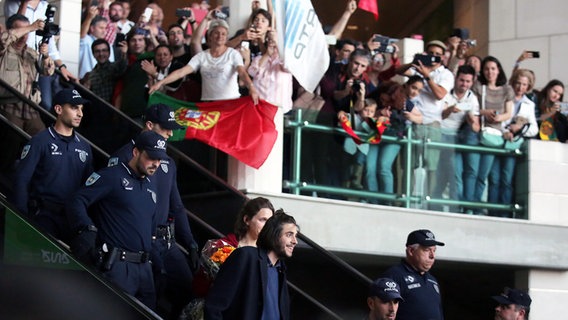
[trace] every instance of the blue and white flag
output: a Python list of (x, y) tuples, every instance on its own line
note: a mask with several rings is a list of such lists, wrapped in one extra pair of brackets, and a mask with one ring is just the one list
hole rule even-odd
[(305, 89), (313, 92), (317, 86), (329, 66), (329, 54), (327, 42), (320, 22), (310, 0), (273, 0), (274, 13), (276, 17), (276, 27), (278, 32), (279, 54), (284, 57), (285, 66)]

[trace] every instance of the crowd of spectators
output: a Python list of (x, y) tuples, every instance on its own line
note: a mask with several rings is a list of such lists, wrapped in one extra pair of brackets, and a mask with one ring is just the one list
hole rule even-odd
[[(510, 83), (497, 57), (480, 57), (471, 53), (474, 43), (468, 38), (466, 29), (457, 29), (446, 39), (426, 41), (423, 59), (402, 65), (397, 44), (375, 33), (364, 42), (342, 37), (350, 17), (358, 9), (356, 0), (348, 0), (343, 14), (328, 32), (328, 37), (338, 41), (330, 47), (330, 65), (315, 92), (325, 101), (317, 116), (316, 123), (332, 127), (338, 126), (341, 116), (350, 115), (356, 130), (371, 119), (388, 118), (391, 124), (384, 135), (404, 139), (408, 126), (413, 128), (413, 138), (448, 143), (481, 145), (480, 134), (487, 128), (497, 129), (504, 140), (535, 138), (566, 142), (568, 125), (560, 104), (565, 85), (554, 79), (540, 91), (534, 90), (534, 73), (519, 66), (523, 60), (533, 58), (533, 52), (524, 51), (518, 59)], [(250, 17), (242, 28), (231, 29), (225, 21), (228, 12), (222, 7), (211, 8), (207, 1), (197, 1), (189, 6), (176, 10), (177, 22), (163, 27), (164, 17), (173, 17), (174, 12), (166, 12), (156, 3), (148, 4), (139, 16), (132, 16), (142, 8), (131, 11), (131, 2), (124, 0), (83, 1), (79, 54), (79, 74), (71, 75), (61, 61), (54, 36), (48, 41), (47, 52), (53, 68), (57, 68), (66, 79), (77, 80), (94, 93), (135, 120), (141, 121), (149, 94), (158, 90), (174, 97), (189, 101), (207, 101), (232, 99), (249, 94), (255, 102), (263, 98), (289, 112), (301, 88), (284, 66), (283, 57), (278, 51), (278, 36), (271, 1), (252, 1)], [(390, 195), (401, 194), (405, 186), (402, 172), (407, 160), (415, 168), (424, 169), (426, 183), (413, 182), (416, 195), (467, 201), (489, 201), (493, 203), (510, 204), (514, 202), (515, 157), (473, 152), (456, 152), (446, 149), (416, 147), (409, 155), (399, 142), (385, 141), (355, 148), (342, 138), (323, 133), (311, 132), (304, 135), (307, 152), (303, 154), (302, 180), (328, 186), (347, 187)], [(27, 17), (31, 25), (45, 18), (46, 0), (5, 1), (5, 16), (19, 12)], [(59, 90), (59, 74), (48, 70), (39, 74), (42, 106), (51, 108), (50, 96)], [(39, 26), (26, 37), (27, 48), (39, 54), (38, 38), (34, 32)], [(448, 207), (450, 211), (471, 212), (470, 208)], [(11, 107), (4, 104), (0, 109), (7, 115)], [(35, 94), (36, 90), (20, 88), (25, 94)], [(364, 111), (371, 105), (376, 105), (374, 114)], [(4, 32), (3, 39), (14, 33), (11, 29)], [(377, 203), (376, 198), (358, 200)], [(497, 215), (508, 215), (502, 212), (488, 212)], [(31, 111), (28, 118), (38, 117)], [(440, 205), (430, 209), (444, 210)], [(395, 204), (390, 201), (380, 201), (385, 204)]]

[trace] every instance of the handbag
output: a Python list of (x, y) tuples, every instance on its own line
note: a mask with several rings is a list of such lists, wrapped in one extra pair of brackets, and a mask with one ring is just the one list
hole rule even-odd
[(298, 95), (298, 97), (293, 102), (293, 110), (299, 109), (303, 109), (303, 114), (302, 119), (311, 123), (315, 123), (320, 110), (325, 105), (325, 100), (320, 96), (305, 90)]
[[(501, 131), (495, 128), (485, 126), (485, 119), (482, 115), (481, 119), (480, 142), (483, 145), (489, 147), (502, 147), (505, 142)], [(485, 110), (486, 85), (482, 85), (482, 89), (481, 106), (481, 110)]]
[(500, 130), (490, 127), (483, 127), (480, 132), (480, 143), (485, 146), (490, 147), (500, 147), (504, 146), (505, 142), (502, 132)]

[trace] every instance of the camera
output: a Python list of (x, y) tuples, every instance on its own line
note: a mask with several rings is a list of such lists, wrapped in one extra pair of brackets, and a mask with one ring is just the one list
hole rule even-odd
[(354, 79), (356, 80), (353, 80), (352, 89), (354, 92), (358, 92), (360, 90), (362, 83), (362, 81), (358, 79)]
[(439, 63), (441, 62), (441, 58), (440, 56), (436, 56), (424, 54), (416, 54), (414, 57), (412, 64), (418, 65), (419, 63), (418, 64), (419, 60), (424, 66), (431, 66), (435, 63)]
[(227, 19), (230, 15), (229, 7), (227, 6), (223, 6), (220, 10), (216, 10), (214, 14), (217, 19)]
[(48, 43), (50, 38), (55, 35), (58, 35), (60, 31), (60, 26), (54, 23), (54, 16), (57, 9), (54, 5), (48, 4), (45, 15), (46, 17), (44, 29), (36, 31), (36, 36), (42, 36), (41, 44)]
[(467, 44), (468, 47), (475, 47), (477, 44), (477, 40), (473, 39), (467, 39), (463, 41)]
[(125, 41), (126, 39), (126, 35), (122, 33), (117, 33), (116, 36), (114, 43), (114, 46), (118, 46), (120, 42)]
[(391, 38), (380, 35), (376, 35), (373, 39), (373, 42), (377, 42), (380, 43), (380, 47), (376, 50), (377, 52), (388, 53), (394, 53), (395, 49), (391, 44), (398, 41), (398, 39)]
[(188, 17), (188, 18), (192, 16), (192, 12), (191, 10), (181, 9), (176, 9), (175, 15), (178, 17)]

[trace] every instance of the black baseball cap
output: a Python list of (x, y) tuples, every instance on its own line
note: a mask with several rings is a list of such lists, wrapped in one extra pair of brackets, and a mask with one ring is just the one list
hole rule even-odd
[(415, 244), (419, 244), (423, 246), (442, 246), (446, 245), (442, 242), (436, 241), (434, 234), (429, 230), (425, 229), (416, 230), (411, 232), (408, 236), (406, 246)]
[(150, 106), (146, 109), (145, 118), (146, 121), (150, 121), (159, 124), (163, 129), (173, 130), (181, 129), (185, 128), (176, 122), (175, 116), (175, 112), (171, 110), (169, 106), (160, 103), (158, 104), (154, 104)]
[(62, 89), (55, 95), (53, 100), (54, 104), (55, 105), (59, 105), (63, 106), (64, 104), (68, 103), (72, 105), (80, 105), (89, 103), (90, 101), (82, 97), (77, 90), (73, 89)]
[(140, 150), (145, 150), (149, 158), (154, 159), (165, 159), (168, 157), (166, 151), (166, 140), (162, 136), (155, 132), (151, 131), (144, 131), (137, 136), (135, 140), (135, 147)]
[(525, 292), (520, 290), (506, 287), (501, 295), (491, 297), (500, 304), (508, 305), (513, 304), (521, 306), (526, 308), (530, 308), (532, 300), (529, 295)]
[(379, 298), (384, 302), (388, 302), (394, 300), (405, 301), (400, 294), (400, 288), (398, 284), (392, 279), (388, 278), (379, 278), (372, 282), (369, 288), (369, 292), (368, 296), (373, 297), (375, 296)]

